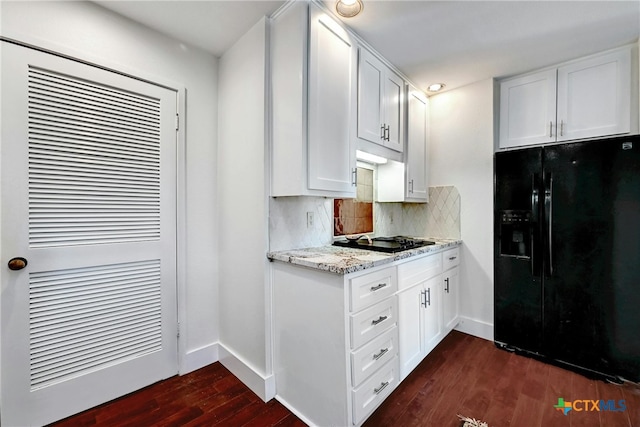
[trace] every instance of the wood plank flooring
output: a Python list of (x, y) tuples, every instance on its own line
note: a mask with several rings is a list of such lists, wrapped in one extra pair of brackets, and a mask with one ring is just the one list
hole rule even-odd
[[(367, 420), (364, 427), (409, 426), (460, 427), (457, 414), (486, 421), (492, 427), (510, 426), (523, 427), (597, 427), (640, 427), (640, 387), (629, 384), (620, 386), (592, 380), (575, 373), (531, 359), (497, 349), (491, 342), (454, 331), (427, 357)], [(277, 401), (263, 402), (218, 362), (184, 376), (171, 378), (54, 424), (58, 427), (77, 426), (271, 426), (305, 426), (302, 422)], [(553, 407), (561, 396), (565, 401), (584, 400), (625, 400), (626, 411), (571, 411), (565, 416)]]
[[(640, 427), (640, 386), (631, 384), (616, 385), (597, 380), (591, 380), (579, 374), (496, 348), (493, 343), (454, 331), (413, 371), (372, 415), (363, 427), (386, 426), (414, 426), (459, 427), (458, 414), (487, 422), (492, 427), (512, 426), (517, 427), (576, 427), (581, 426), (598, 427)], [(583, 402), (565, 415), (554, 408), (559, 397), (570, 403), (576, 400), (625, 400), (626, 411), (585, 411)], [(593, 409), (590, 402), (585, 408)]]

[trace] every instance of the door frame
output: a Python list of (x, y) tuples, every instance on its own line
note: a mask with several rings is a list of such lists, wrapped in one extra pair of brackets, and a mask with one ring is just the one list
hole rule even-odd
[(187, 332), (186, 279), (186, 185), (186, 103), (187, 89), (183, 84), (137, 69), (128, 67), (112, 61), (40, 39), (30, 37), (26, 35), (19, 40), (6, 37), (0, 35), (0, 53), (2, 44), (10, 43), (77, 62), (170, 90), (176, 93), (176, 109), (178, 113), (176, 139), (176, 284), (176, 306), (178, 326), (177, 347), (177, 372), (180, 376), (190, 371), (186, 358), (187, 350)]

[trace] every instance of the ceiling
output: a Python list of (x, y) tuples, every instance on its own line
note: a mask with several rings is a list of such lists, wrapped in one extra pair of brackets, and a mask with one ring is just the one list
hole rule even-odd
[[(449, 90), (492, 77), (502, 77), (532, 70), (636, 41), (640, 34), (640, 1), (496, 1), (364, 0), (364, 10), (359, 16), (342, 20), (422, 89), (432, 82), (444, 82)], [(284, 1), (217, 0), (183, 1), (117, 1), (101, 0), (95, 2), (118, 13), (179, 40), (220, 56), (262, 16), (272, 14)], [(334, 1), (324, 1), (326, 6), (333, 9)]]

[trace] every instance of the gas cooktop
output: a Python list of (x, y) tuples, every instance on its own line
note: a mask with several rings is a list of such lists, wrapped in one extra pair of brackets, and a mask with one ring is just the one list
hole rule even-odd
[(375, 251), (391, 253), (412, 249), (435, 244), (435, 242), (426, 240), (402, 236), (382, 237), (371, 238), (370, 240), (365, 236), (358, 239), (338, 240), (334, 241), (333, 245), (336, 246), (370, 250)]

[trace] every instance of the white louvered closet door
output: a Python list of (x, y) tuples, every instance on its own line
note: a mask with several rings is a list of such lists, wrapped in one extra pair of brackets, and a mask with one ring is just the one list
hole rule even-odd
[[(44, 53), (2, 42), (2, 56), (1, 227), (1, 425), (40, 425), (71, 415), (177, 373), (176, 253), (176, 92), (171, 90)], [(24, 257), (29, 263), (21, 270), (9, 270), (8, 261), (15, 257)]]

